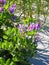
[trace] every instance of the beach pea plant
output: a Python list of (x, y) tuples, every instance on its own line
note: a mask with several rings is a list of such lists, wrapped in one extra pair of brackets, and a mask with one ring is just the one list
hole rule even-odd
[[(16, 5), (17, 4), (13, 3), (10, 5), (11, 4), (7, 2), (9, 1), (4, 0), (0, 0), (0, 64), (3, 65), (30, 65), (30, 64), (27, 59), (28, 57), (32, 57), (36, 55), (37, 50), (36, 49), (36, 44), (38, 40), (38, 36), (36, 36), (38, 31), (40, 30), (41, 26), (39, 22), (36, 22), (36, 19), (32, 18), (33, 17), (29, 18), (28, 18), (25, 20), (23, 22), (23, 19), (21, 23), (19, 20), (19, 19), (20, 18), (15, 15), (14, 14), (16, 10)], [(14, 25), (14, 23), (15, 21), (17, 25)]]

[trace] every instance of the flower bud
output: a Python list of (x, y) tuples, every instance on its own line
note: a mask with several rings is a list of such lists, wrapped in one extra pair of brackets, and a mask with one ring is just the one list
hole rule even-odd
[(34, 23), (31, 23), (29, 27), (28, 28), (29, 32), (30, 31), (34, 30), (34, 26), (35, 28)]
[(17, 17), (17, 16), (14, 15), (13, 17), (13, 21), (16, 21)]
[(16, 4), (12, 4), (12, 6), (15, 10), (16, 8)]
[(3, 7), (0, 7), (0, 12), (1, 12), (5, 9)]
[(6, 0), (0, 0), (0, 4), (5, 4), (6, 2)]
[(11, 7), (10, 6), (9, 11), (10, 13), (14, 13), (14, 11), (15, 9)]
[(36, 23), (35, 25), (35, 29), (38, 30), (40, 29), (40, 23)]

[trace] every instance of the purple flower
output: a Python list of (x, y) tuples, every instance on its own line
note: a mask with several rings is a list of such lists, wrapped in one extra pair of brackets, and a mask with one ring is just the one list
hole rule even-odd
[(0, 12), (1, 12), (5, 9), (3, 7), (0, 7)]
[(2, 0), (0, 0), (0, 3), (2, 3)]
[(35, 29), (38, 30), (40, 29), (40, 23), (36, 23), (35, 25)]
[(12, 6), (15, 10), (16, 8), (16, 4), (12, 4)]
[[(15, 13), (14, 12), (16, 8), (16, 4), (13, 4), (12, 7), (9, 8), (9, 12), (11, 13)], [(14, 18), (15, 18), (15, 17), (14, 16)]]
[(17, 16), (13, 16), (13, 21), (16, 21)]
[(6, 0), (0, 0), (0, 1), (1, 4), (5, 4), (6, 2)]
[(20, 23), (18, 27), (19, 29), (23, 27), (22, 26)]
[(19, 24), (19, 28), (18, 26), (19, 29), (24, 29), (25, 28), (24, 24)]
[(25, 31), (26, 30), (24, 24), (19, 24), (18, 28), (20, 32), (21, 33)]
[(14, 11), (15, 9), (11, 7), (10, 6), (9, 11), (10, 13), (14, 13)]
[(35, 26), (34, 27), (34, 23), (33, 24), (32, 22), (28, 28), (29, 32), (30, 31), (34, 30)]
[(35, 38), (35, 41), (38, 42), (40, 41), (40, 37), (38, 33)]

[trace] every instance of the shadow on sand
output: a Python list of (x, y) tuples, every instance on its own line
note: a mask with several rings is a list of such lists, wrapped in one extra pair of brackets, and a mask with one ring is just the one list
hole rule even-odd
[[(36, 57), (32, 58), (28, 58), (31, 64), (32, 65), (49, 65), (49, 54), (46, 53), (49, 52), (49, 50), (45, 50), (48, 49), (49, 46), (48, 44), (48, 47), (43, 49), (36, 49), (38, 50), (37, 55)], [(49, 27), (45, 26), (44, 29), (45, 30), (48, 32), (49, 32)], [(45, 48), (43, 41), (42, 43), (42, 40), (40, 40), (40, 42)], [(45, 35), (49, 36), (49, 34), (46, 33), (46, 35), (45, 32), (41, 32), (45, 34)]]
[[(33, 58), (29, 58), (29, 62), (30, 60), (31, 65), (49, 65), (49, 55), (46, 55), (38, 52), (37, 57)], [(38, 50), (41, 51), (43, 50)], [(45, 52), (47, 52), (46, 50)]]

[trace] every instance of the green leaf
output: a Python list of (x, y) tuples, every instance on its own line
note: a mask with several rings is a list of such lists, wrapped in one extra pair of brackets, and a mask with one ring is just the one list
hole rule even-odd
[(13, 65), (14, 63), (15, 62), (11, 62), (10, 65)]
[(36, 19), (34, 18), (26, 18), (28, 19), (24, 20), (24, 24), (35, 23), (36, 21)]
[(27, 35), (31, 36), (29, 35), (34, 35), (38, 32), (35, 30), (31, 31), (29, 31), (28, 30)]
[(8, 59), (5, 64), (5, 65), (9, 65), (10, 63), (10, 59)]
[(0, 64), (3, 65), (4, 65), (5, 61), (4, 59), (0, 57)]

